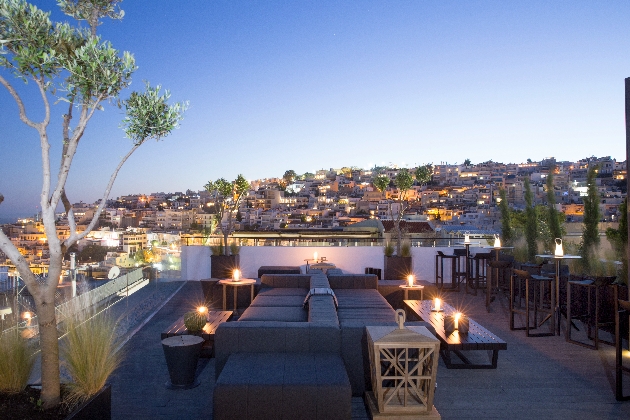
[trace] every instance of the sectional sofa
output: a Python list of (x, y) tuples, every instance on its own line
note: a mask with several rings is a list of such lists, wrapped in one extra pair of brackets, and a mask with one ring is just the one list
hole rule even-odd
[[(308, 274), (278, 274), (262, 275), (260, 292), (236, 322), (224, 323), (217, 329), (215, 337), (216, 383), (214, 394), (214, 417), (218, 420), (244, 418), (253, 419), (260, 418), (349, 419), (351, 415), (351, 396), (362, 396), (370, 387), (370, 372), (365, 325), (396, 325), (394, 309), (379, 292), (376, 276), (343, 274), (338, 270), (329, 270), (328, 276), (317, 270)], [(410, 322), (409, 325), (430, 325), (420, 322)]]

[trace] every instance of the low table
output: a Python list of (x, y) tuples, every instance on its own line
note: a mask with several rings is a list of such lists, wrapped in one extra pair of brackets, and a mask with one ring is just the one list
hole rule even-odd
[(254, 299), (254, 287), (257, 280), (251, 279), (241, 279), (237, 281), (233, 280), (225, 279), (227, 280), (219, 280), (219, 284), (223, 285), (223, 310), (226, 311), (227, 301), (226, 303), (227, 295), (227, 286), (234, 287), (234, 306), (233, 311), (237, 313), (237, 297), (238, 287), (243, 286), (250, 286), (250, 304)]
[(420, 292), (420, 300), (424, 300), (423, 295), (424, 286), (416, 284), (412, 285), (404, 284), (405, 285), (400, 285), (399, 287), (404, 290), (404, 300), (408, 300), (409, 298), (409, 290), (419, 290)]
[[(233, 315), (233, 311), (209, 311), (207, 317), (208, 321), (202, 330), (199, 335), (204, 341), (201, 353), (201, 357), (208, 358), (212, 357), (213, 351), (214, 336), (217, 328), (221, 323), (229, 321)], [(170, 337), (190, 334), (185, 326), (183, 316), (177, 320), (177, 321), (167, 328), (167, 330), (161, 333), (161, 340)]]
[[(469, 333), (461, 334), (457, 331), (447, 335), (444, 330), (444, 316), (453, 314), (457, 312), (452, 306), (442, 302), (443, 312), (432, 312), (433, 300), (403, 300), (407, 313), (411, 312), (422, 320), (431, 324), (434, 328), (441, 343), (440, 352), (447, 368), (452, 369), (485, 369), (497, 367), (498, 351), (507, 349), (507, 343), (483, 327), (475, 321), (469, 318)], [(484, 364), (473, 363), (460, 352), (467, 350), (485, 350), (489, 352), (490, 363)], [(452, 351), (461, 361), (461, 363), (454, 363), (450, 356)]]

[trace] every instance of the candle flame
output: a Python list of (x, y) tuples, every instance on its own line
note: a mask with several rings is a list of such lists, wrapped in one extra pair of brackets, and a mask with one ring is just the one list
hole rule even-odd
[(237, 269), (236, 268), (233, 272), (233, 280), (236, 281), (240, 280), (240, 271)]
[(409, 275), (407, 278), (408, 282), (408, 284), (410, 287), (413, 286), (414, 282), (414, 277), (413, 275)]
[(201, 314), (202, 314), (206, 313), (208, 309), (204, 306), (201, 306), (197, 308), (198, 312)]
[(439, 311), (440, 310), (441, 300), (439, 298), (435, 298), (434, 301), (434, 305), (435, 309)]

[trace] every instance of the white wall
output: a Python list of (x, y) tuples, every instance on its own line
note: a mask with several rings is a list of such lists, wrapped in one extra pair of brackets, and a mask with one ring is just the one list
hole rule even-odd
[[(240, 253), (240, 264), (243, 276), (249, 278), (256, 278), (259, 266), (300, 266), (305, 273), (305, 259), (312, 259), (314, 251), (318, 253), (318, 257), (324, 257), (346, 273), (363, 274), (366, 267), (384, 268), (383, 247), (301, 247), (243, 246)], [(182, 279), (195, 280), (210, 278), (210, 252), (209, 247), (197, 246), (182, 246)], [(420, 280), (434, 281), (435, 271), (435, 255), (439, 249), (446, 254), (453, 254), (453, 248), (443, 247), (412, 247), (413, 274)], [(481, 248), (471, 246), (470, 250), (471, 254), (488, 251)], [(445, 270), (449, 270), (448, 263), (445, 263)]]
[(206, 246), (181, 246), (181, 280), (196, 280), (211, 278), (210, 263), (210, 248)]

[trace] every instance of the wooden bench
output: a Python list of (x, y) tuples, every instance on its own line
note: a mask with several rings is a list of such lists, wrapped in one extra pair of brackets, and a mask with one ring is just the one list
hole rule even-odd
[[(469, 333), (461, 334), (457, 331), (446, 336), (444, 329), (444, 316), (458, 312), (451, 306), (442, 302), (443, 312), (432, 312), (433, 300), (403, 300), (408, 316), (412, 314), (433, 326), (441, 343), (440, 353), (448, 369), (475, 369), (490, 368), (494, 369), (497, 367), (498, 351), (507, 349), (507, 343), (483, 327), (475, 321), (469, 318)], [(471, 362), (461, 351), (484, 350), (488, 351), (490, 358), (490, 363), (479, 364)], [(452, 351), (462, 362), (454, 362), (451, 357)]]
[[(233, 312), (231, 311), (208, 311), (208, 321), (200, 333), (198, 335), (205, 340), (204, 341), (201, 353), (201, 357), (209, 358), (213, 355), (214, 336), (217, 328), (221, 323), (226, 322), (232, 318)], [(174, 336), (190, 334), (184, 325), (183, 317), (181, 317), (164, 331), (161, 334), (161, 339), (163, 339)]]

